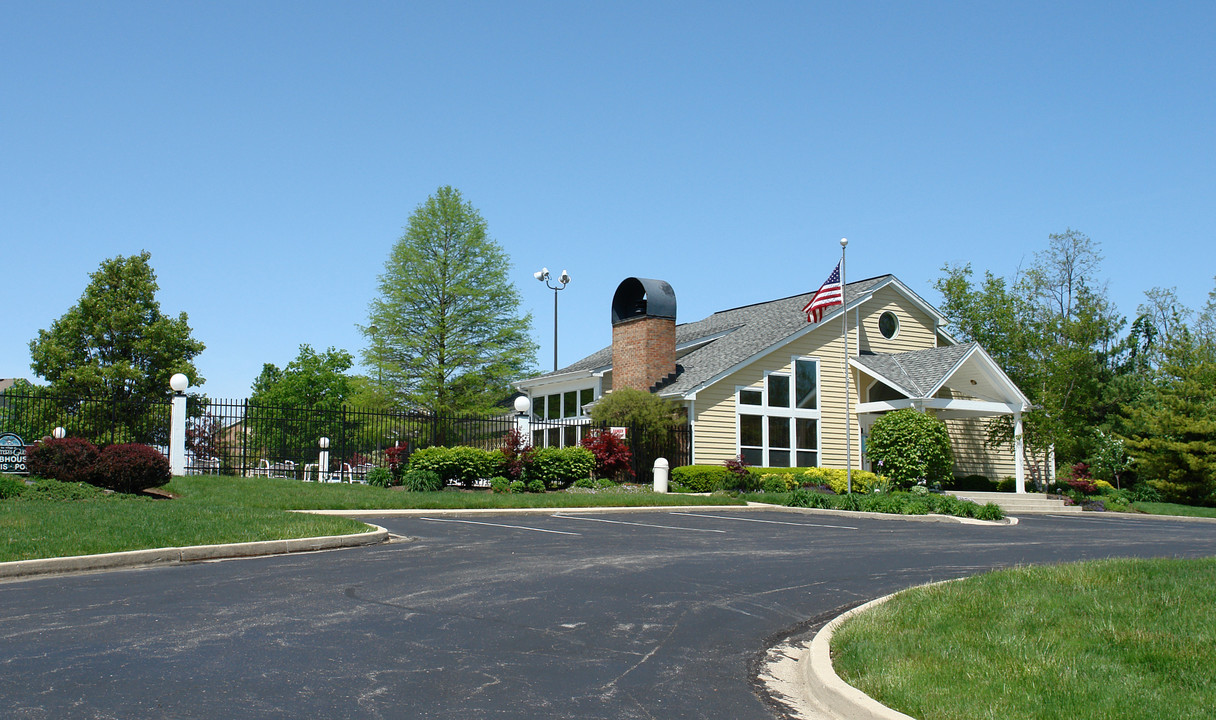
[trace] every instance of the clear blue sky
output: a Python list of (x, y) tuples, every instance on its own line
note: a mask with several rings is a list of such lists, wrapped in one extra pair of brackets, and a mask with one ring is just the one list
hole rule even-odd
[(608, 344), (610, 295), (629, 275), (665, 279), (676, 289), (680, 321), (694, 321), (714, 311), (814, 290), (837, 262), (839, 237), (849, 237), (849, 278), (893, 273), (934, 303), (933, 281), (947, 261), (1010, 276), (1047, 245), (1047, 235), (1072, 227), (1102, 244), (1104, 280), (1121, 313), (1131, 315), (1149, 287), (1176, 287), (1186, 305), (1202, 305), (1216, 273), (1216, 3), (949, 3), (381, 2), (61, 2), (10, 0), (0, 4), (0, 306), (4, 314), (0, 377), (31, 377), (27, 343), (77, 301), (91, 273), (105, 258), (151, 251), (164, 312), (185, 312), (206, 350), (196, 361), (211, 397), (244, 397), (264, 362), (286, 365), (302, 343), (360, 352), (367, 307), (390, 249), (416, 206), (444, 183), (461, 189), (514, 261), (510, 272), (532, 314), (542, 370), (552, 363), (552, 294), (531, 277), (543, 265), (574, 277), (560, 299), (562, 365)]

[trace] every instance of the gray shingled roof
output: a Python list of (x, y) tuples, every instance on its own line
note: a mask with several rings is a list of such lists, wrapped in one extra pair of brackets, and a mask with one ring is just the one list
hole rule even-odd
[(898, 390), (911, 398), (927, 398), (947, 375), (977, 344), (973, 342), (954, 346), (938, 347), (895, 354), (862, 355), (854, 358), (855, 362), (888, 381)]
[[(663, 395), (687, 393), (700, 385), (806, 327), (806, 318), (802, 310), (812, 296), (814, 292), (721, 311), (699, 321), (676, 325), (676, 347), (693, 344), (702, 339), (721, 335), (681, 357), (677, 361), (683, 370), (673, 382), (662, 389)], [(613, 349), (609, 346), (555, 372), (537, 376), (542, 377), (580, 371), (596, 371), (611, 368)], [(846, 284), (845, 299), (849, 303), (894, 278), (891, 274)]]

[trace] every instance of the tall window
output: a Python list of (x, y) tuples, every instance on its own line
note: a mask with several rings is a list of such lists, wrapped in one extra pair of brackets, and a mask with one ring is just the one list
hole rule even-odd
[(535, 447), (569, 447), (579, 444), (590, 419), (583, 409), (595, 399), (595, 391), (592, 387), (552, 394), (536, 396), (533, 401), (533, 414), (536, 421), (533, 426), (532, 442)]
[(792, 358), (792, 372), (779, 372), (767, 374), (761, 387), (739, 387), (736, 394), (739, 452), (749, 465), (769, 467), (813, 467), (819, 465), (819, 424), (820, 420), (818, 362), (812, 358)]

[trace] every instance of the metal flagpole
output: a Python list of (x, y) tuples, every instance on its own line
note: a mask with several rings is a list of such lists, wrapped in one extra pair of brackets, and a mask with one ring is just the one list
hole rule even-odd
[(844, 367), (846, 383), (846, 411), (845, 415), (846, 431), (846, 468), (847, 492), (851, 494), (852, 490), (851, 477), (852, 454), (851, 443), (851, 374), (848, 364), (849, 355), (848, 314), (847, 298), (845, 294), (846, 282), (845, 253), (848, 242), (847, 238), (841, 238), (842, 257), (840, 265), (841, 296), (844, 336)]

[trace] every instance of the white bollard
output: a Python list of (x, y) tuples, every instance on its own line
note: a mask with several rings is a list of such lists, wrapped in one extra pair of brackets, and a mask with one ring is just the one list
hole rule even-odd
[(185, 475), (186, 405), (186, 396), (184, 391), (189, 387), (188, 377), (178, 372), (170, 378), (170, 386), (174, 393), (172, 398), (169, 458), (171, 474), (175, 476)]
[(668, 486), (669, 464), (667, 458), (656, 458), (653, 468), (654, 479), (653, 484), (654, 493), (668, 493)]
[(319, 444), (320, 450), (318, 463), (319, 467), (318, 472), (318, 482), (329, 482), (329, 450), (330, 442), (329, 438), (324, 436), (319, 439)]

